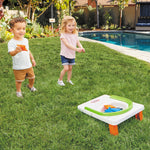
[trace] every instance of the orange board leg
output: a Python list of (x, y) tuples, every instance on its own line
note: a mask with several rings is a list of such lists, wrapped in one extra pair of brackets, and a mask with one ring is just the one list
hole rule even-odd
[(135, 118), (141, 121), (143, 119), (143, 115), (142, 111), (140, 112), (139, 113), (135, 115)]
[(118, 126), (116, 125), (110, 125), (109, 123), (109, 126), (110, 134), (114, 135), (118, 135)]

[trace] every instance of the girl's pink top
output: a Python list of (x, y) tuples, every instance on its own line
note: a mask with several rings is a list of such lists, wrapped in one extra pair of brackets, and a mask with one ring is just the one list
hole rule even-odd
[(66, 45), (62, 42), (61, 38), (62, 40), (63, 38), (67, 40), (69, 44), (75, 47), (77, 46), (78, 36), (75, 34), (62, 33), (60, 37), (61, 43), (61, 50), (60, 55), (64, 56), (65, 57), (70, 59), (74, 59), (75, 57), (75, 51), (66, 47)]

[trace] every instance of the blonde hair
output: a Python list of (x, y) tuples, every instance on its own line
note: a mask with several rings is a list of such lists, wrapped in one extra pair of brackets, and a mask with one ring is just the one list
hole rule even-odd
[(61, 31), (59, 32), (64, 33), (66, 32), (66, 26), (69, 21), (71, 21), (75, 22), (75, 28), (73, 32), (73, 34), (78, 34), (77, 25), (75, 18), (71, 16), (65, 16), (62, 20), (61, 27)]

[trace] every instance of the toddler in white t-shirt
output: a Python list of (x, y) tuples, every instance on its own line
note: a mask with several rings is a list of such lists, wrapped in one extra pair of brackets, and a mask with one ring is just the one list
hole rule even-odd
[(32, 67), (36, 66), (36, 63), (32, 54), (29, 49), (29, 46), (28, 41), (24, 36), (26, 32), (26, 21), (25, 19), (21, 17), (19, 17), (12, 19), (10, 22), (10, 30), (14, 35), (14, 36), (8, 43), (8, 53), (12, 56), (13, 64), (13, 71), (15, 76), (16, 84), (16, 93), (17, 97), (24, 97), (22, 96), (21, 87), (22, 83), (27, 77), (29, 80), (29, 85), (27, 86), (32, 92), (36, 91), (36, 89), (33, 85), (34, 83), (35, 75)]

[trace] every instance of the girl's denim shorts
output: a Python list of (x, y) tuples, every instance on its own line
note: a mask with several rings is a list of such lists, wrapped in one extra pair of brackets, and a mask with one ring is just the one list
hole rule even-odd
[(61, 59), (62, 65), (75, 65), (75, 59), (70, 59), (65, 57), (61, 55)]

